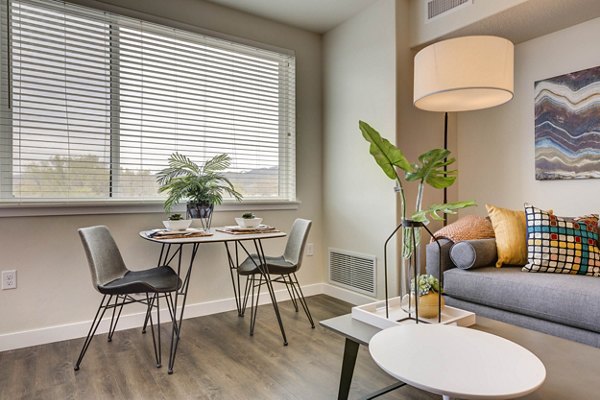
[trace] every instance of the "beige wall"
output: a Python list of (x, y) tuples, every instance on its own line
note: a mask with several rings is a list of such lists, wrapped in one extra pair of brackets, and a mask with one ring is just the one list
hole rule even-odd
[[(329, 247), (377, 256), (379, 297), (383, 295), (383, 244), (387, 236), (394, 229), (396, 220), (396, 198), (393, 190), (394, 182), (387, 178), (377, 165), (368, 150), (368, 144), (363, 138), (358, 127), (358, 120), (364, 120), (381, 132), (389, 141), (395, 142), (396, 122), (396, 66), (395, 7), (405, 7), (405, 1), (380, 0), (325, 35), (323, 44), (324, 56), (324, 176), (323, 207), (325, 227), (324, 250)], [(394, 257), (390, 257), (391, 272), (395, 271)]]
[[(99, 301), (99, 296), (92, 288), (83, 251), (75, 230), (79, 227), (100, 224), (109, 226), (122, 250), (125, 259), (132, 267), (155, 266), (159, 248), (137, 236), (139, 230), (160, 226), (164, 215), (160, 213), (140, 214), (28, 217), (0, 218), (0, 270), (16, 269), (18, 274), (18, 289), (0, 291), (0, 335), (19, 331), (32, 330), (91, 319)], [(315, 243), (315, 257), (307, 257), (298, 277), (303, 284), (323, 282), (325, 278), (323, 259), (325, 251), (321, 246), (323, 226), (321, 204), (322, 139), (321, 36), (195, 0), (150, 1), (136, 0), (114, 0), (103, 3), (81, 0), (78, 3), (99, 5), (104, 8), (115, 10), (109, 3), (120, 5), (122, 13), (143, 17), (136, 9), (147, 13), (144, 18), (190, 29), (198, 27), (249, 39), (295, 51), (297, 59), (297, 194), (301, 203), (298, 210), (259, 211), (265, 222), (288, 230), (295, 217), (311, 218), (314, 222), (309, 241)], [(203, 303), (232, 297), (223, 245), (204, 245), (193, 276), (188, 304)], [(215, 225), (231, 224), (238, 212), (219, 212), (213, 221)], [(277, 239), (266, 243), (268, 251), (281, 252), (286, 240)]]
[(558, 215), (571, 216), (598, 211), (598, 195), (600, 191), (600, 180), (535, 181), (534, 148), (534, 82), (543, 79), (599, 65), (598, 38), (600, 34), (600, 18), (520, 44), (515, 49), (515, 98), (505, 105), (487, 110), (458, 114), (458, 151), (460, 160), (461, 180), (459, 195), (463, 198), (475, 198), (481, 206), (474, 212), (486, 214), (483, 206), (486, 202), (505, 207), (522, 208), (524, 202), (529, 202), (542, 208), (553, 208)]

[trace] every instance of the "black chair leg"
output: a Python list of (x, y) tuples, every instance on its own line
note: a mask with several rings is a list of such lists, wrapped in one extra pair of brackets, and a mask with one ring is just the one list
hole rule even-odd
[[(291, 275), (290, 274), (290, 279), (292, 282), (292, 288), (296, 291), (299, 300), (311, 325), (311, 328), (315, 329), (315, 325), (309, 309), (305, 298), (303, 294), (302, 290), (295, 273)], [(293, 280), (292, 278), (293, 275)]]
[[(126, 300), (127, 300), (127, 296), (123, 296), (123, 301), (119, 304), (120, 295), (117, 295), (114, 303), (112, 307), (113, 309), (111, 320), (108, 333), (108, 339), (107, 337), (108, 342), (112, 342), (112, 338), (114, 333), (124, 305)], [(118, 307), (118, 312), (116, 311)], [(111, 305), (106, 305), (109, 306)]]
[(107, 295), (104, 295), (102, 299), (90, 328), (87, 335), (83, 345), (79, 356), (74, 368), (75, 371), (78, 371), (81, 363), (94, 336), (97, 329), (99, 325), (112, 298), (112, 296), (108, 296), (108, 299), (106, 303), (105, 302)]
[(152, 305), (150, 304), (148, 304), (146, 312), (146, 314), (144, 322), (142, 329), (142, 334), (145, 334), (146, 332), (147, 325), (150, 317), (150, 314), (152, 310)]
[(288, 346), (288, 343), (280, 312), (278, 306), (277, 301), (272, 283), (268, 274), (265, 275), (265, 284), (267, 287), (271, 299), (271, 303), (273, 307), (282, 336), (284, 346)]
[(159, 301), (160, 297), (159, 293), (155, 293), (156, 301), (157, 316), (158, 348), (158, 353), (157, 368), (160, 368), (161, 366), (162, 349), (161, 348), (161, 334), (160, 309), (160, 305)]
[[(297, 312), (299, 311), (298, 304), (296, 299), (295, 292), (293, 289), (293, 283), (290, 277), (290, 282), (288, 282), (287, 277), (286, 279), (285, 275), (281, 275), (281, 278), (286, 287), (287, 290), (289, 294), (295, 310)], [(292, 287), (292, 289), (290, 289), (290, 284)]]
[(169, 293), (165, 295), (165, 300), (166, 300), (169, 313), (170, 317), (171, 320), (175, 329), (177, 338), (179, 339), (180, 338), (177, 321), (176, 320), (176, 312), (173, 298), (171, 293)]
[[(157, 325), (158, 332), (155, 337), (155, 330), (152, 315), (150, 311), (149, 319), (151, 331), (156, 362), (157, 369), (161, 367), (160, 341), (160, 317), (158, 314), (158, 327)], [(158, 308), (158, 302), (157, 293), (154, 294), (151, 300), (147, 292), (146, 297), (149, 307), (152, 307), (156, 298), (157, 306)], [(156, 341), (158, 336), (158, 342)]]
[[(256, 280), (255, 275), (251, 275), (252, 283), (252, 298), (251, 317), (250, 332), (250, 336), (253, 336), (258, 308), (259, 302), (260, 292), (262, 284), (262, 274), (259, 274), (259, 282), (257, 286), (255, 282)], [(258, 289), (255, 297), (255, 290), (256, 286)]]
[(245, 314), (250, 293), (250, 288), (251, 278), (252, 277), (248, 276), (246, 278), (246, 282), (244, 292), (241, 309), (241, 312), (239, 316), (243, 317)]

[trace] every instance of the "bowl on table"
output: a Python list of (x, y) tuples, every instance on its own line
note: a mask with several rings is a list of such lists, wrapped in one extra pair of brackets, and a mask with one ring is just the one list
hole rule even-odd
[(258, 218), (254, 217), (256, 218), (235, 218), (235, 220), (238, 226), (245, 228), (254, 228), (258, 227), (261, 223), (263, 219), (264, 218)]
[(187, 229), (188, 229), (192, 222), (192, 221), (193, 220), (190, 219), (186, 220), (169, 220), (163, 221), (164, 227), (171, 231), (183, 231)]

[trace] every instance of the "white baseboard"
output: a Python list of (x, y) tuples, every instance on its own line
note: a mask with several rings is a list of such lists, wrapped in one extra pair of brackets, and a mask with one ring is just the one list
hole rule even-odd
[[(4, 351), (62, 341), (86, 337), (92, 320), (88, 320), (69, 324), (59, 325), (24, 331), (9, 333), (0, 335), (0, 351)], [(325, 294), (356, 305), (374, 301), (374, 299), (354, 292), (325, 283), (319, 283), (302, 286), (305, 297), (321, 294)], [(186, 305), (184, 319), (192, 318), (235, 310), (235, 299), (233, 297), (224, 299)], [(119, 320), (117, 330), (122, 330), (142, 327), (146, 313), (140, 312), (132, 314), (122, 315)], [(96, 333), (107, 333), (110, 321), (110, 316), (103, 319)], [(279, 301), (290, 300), (289, 294), (286, 289), (276, 290), (276, 296)], [(260, 297), (259, 304), (269, 304), (270, 300), (268, 293), (263, 292)], [(161, 309), (161, 321), (168, 321), (168, 314), (166, 309)]]
[(325, 294), (343, 301), (350, 303), (354, 305), (360, 305), (376, 301), (376, 298), (371, 297), (348, 290), (340, 287), (329, 284), (324, 283), (322, 286), (322, 290), (321, 294)]

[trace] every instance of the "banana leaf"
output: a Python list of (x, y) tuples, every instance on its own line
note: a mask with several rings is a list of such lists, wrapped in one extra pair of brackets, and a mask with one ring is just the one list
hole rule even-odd
[(413, 168), (401, 151), (401, 150), (384, 138), (373, 128), (365, 122), (359, 120), (359, 127), (363, 136), (370, 144), (370, 153), (375, 159), (377, 163), (388, 177), (394, 180), (399, 179), (395, 169), (396, 167), (406, 172), (412, 172)]

